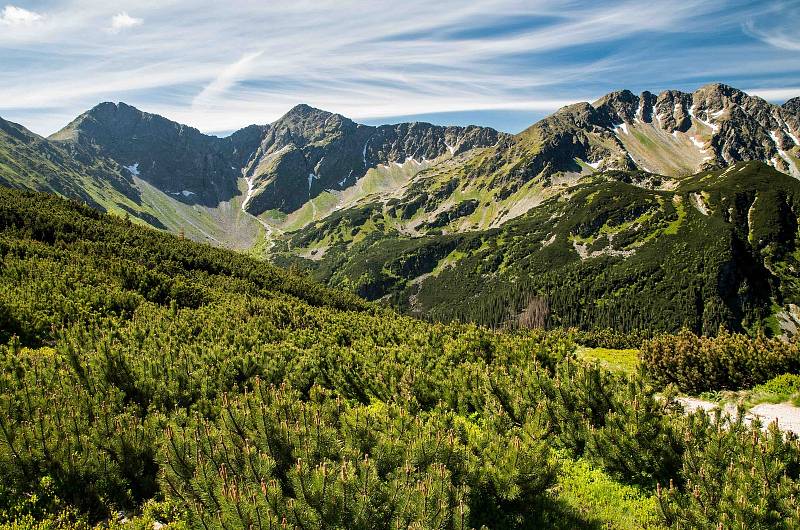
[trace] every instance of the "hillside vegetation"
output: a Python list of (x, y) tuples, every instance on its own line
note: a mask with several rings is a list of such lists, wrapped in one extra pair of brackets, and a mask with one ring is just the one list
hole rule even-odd
[[(639, 329), (675, 332), (685, 327), (697, 333), (714, 334), (722, 324), (730, 330), (779, 334), (797, 329), (799, 246), (800, 182), (759, 162), (748, 162), (666, 183), (658, 176), (640, 172), (608, 172), (587, 177), (531, 209), (526, 215), (491, 230), (411, 236), (395, 229), (395, 218), (407, 215), (400, 207), (379, 204), (341, 212), (292, 235), (279, 263), (307, 266), (316, 278), (333, 286), (351, 289), (368, 299), (383, 299), (410, 313), (440, 320), (472, 321), (496, 327), (539, 326), (551, 327), (610, 328), (628, 332)], [(294, 248), (320, 248), (320, 254), (307, 259), (291, 255)]]
[(0, 524), (11, 528), (104, 525), (152, 526), (154, 522), (193, 528), (602, 528), (718, 528), (797, 528), (799, 523), (800, 449), (796, 439), (772, 428), (763, 432), (734, 418), (726, 430), (702, 413), (684, 416), (667, 393), (658, 399), (641, 375), (617, 375), (576, 358), (570, 335), (554, 332), (497, 332), (472, 325), (427, 323), (402, 316), (244, 256), (159, 233), (52, 196), (0, 189), (0, 419)]

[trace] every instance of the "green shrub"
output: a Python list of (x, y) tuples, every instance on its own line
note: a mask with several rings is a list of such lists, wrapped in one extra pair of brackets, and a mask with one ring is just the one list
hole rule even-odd
[(696, 394), (704, 391), (721, 390), (737, 390), (763, 383), (782, 373), (800, 373), (800, 344), (796, 341), (787, 342), (779, 339), (769, 339), (762, 336), (752, 338), (739, 334), (732, 334), (723, 330), (715, 337), (702, 337), (685, 330), (676, 335), (665, 335), (643, 342), (640, 354), (641, 369), (659, 386), (674, 384), (683, 391)]
[[(665, 502), (664, 520), (677, 527), (703, 527), (691, 490), (707, 468), (721, 473), (730, 462), (754, 462), (758, 454), (742, 440), (719, 439), (719, 422), (693, 423), (674, 410), (668, 395), (656, 400), (651, 386), (638, 375), (612, 374), (599, 365), (574, 358), (575, 343), (567, 332), (530, 331), (498, 332), (473, 325), (428, 323), (399, 315), (240, 255), (146, 230), (62, 200), (0, 189), (0, 302), (17, 326), (0, 352), (0, 523), (15, 528), (84, 528), (90, 526), (152, 528), (155, 521), (187, 526), (345, 528), (487, 528), (584, 527), (598, 523), (590, 514), (575, 513), (559, 499), (556, 447), (596, 465), (617, 492), (652, 491), (653, 484), (672, 481), (675, 490)], [(795, 443), (771, 438), (763, 453), (783, 463), (753, 476), (770, 480), (766, 494), (769, 509), (785, 515), (799, 482)], [(653, 339), (667, 352), (677, 340), (693, 344), (698, 337)], [(755, 477), (739, 493), (760, 503)], [(716, 516), (738, 514), (736, 505), (722, 502)], [(720, 498), (720, 484), (708, 486), (708, 498)], [(760, 514), (753, 521), (775, 523), (777, 516)], [(782, 359), (793, 344), (770, 354)], [(729, 479), (743, 480), (744, 466)], [(717, 440), (728, 449), (711, 452)], [(783, 487), (773, 488), (779, 470)]]
[(798, 393), (800, 393), (800, 375), (794, 374), (782, 374), (758, 386), (754, 387), (753, 392), (763, 392), (788, 397)]

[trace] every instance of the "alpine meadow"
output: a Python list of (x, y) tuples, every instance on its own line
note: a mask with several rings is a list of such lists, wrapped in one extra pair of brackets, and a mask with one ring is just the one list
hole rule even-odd
[(0, 530), (225, 530), (800, 529), (800, 39), (800, 10), (792, 2), (736, 0), (669, 2), (534, 0), (277, 3), (34, 1), (0, 5), (0, 367)]

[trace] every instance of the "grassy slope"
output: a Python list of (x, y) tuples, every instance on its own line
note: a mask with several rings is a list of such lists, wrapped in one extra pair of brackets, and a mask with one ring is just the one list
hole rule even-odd
[(66, 147), (49, 141), (9, 122), (1, 122), (0, 127), (0, 184), (16, 188), (45, 191), (70, 198), (78, 199), (100, 210), (123, 216), (129, 214), (134, 222), (183, 234), (188, 238), (234, 249), (247, 249), (254, 246), (260, 226), (252, 216), (242, 212), (237, 199), (211, 207), (192, 204), (179, 197), (169, 195), (140, 179), (127, 177), (118, 163), (111, 160), (89, 156), (81, 152), (80, 147), (72, 146), (78, 154), (68, 152)]

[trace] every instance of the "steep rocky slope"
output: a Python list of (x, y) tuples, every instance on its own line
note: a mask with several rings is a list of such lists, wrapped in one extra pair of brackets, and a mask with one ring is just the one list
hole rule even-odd
[(66, 127), (48, 138), (77, 155), (79, 147), (95, 156), (113, 159), (126, 169), (128, 175), (139, 177), (161, 190), (189, 201), (212, 206), (239, 194), (238, 179), (244, 166), (256, 148), (266, 127), (252, 125), (240, 130), (225, 139), (206, 135), (195, 129), (137, 109), (123, 103), (102, 103), (77, 118)]
[[(151, 226), (185, 234), (193, 239), (244, 250), (260, 246), (280, 230), (257, 217), (270, 209), (279, 219), (306, 206), (289, 221), (300, 226), (339, 207), (339, 200), (359, 201), (364, 194), (392, 189), (398, 182), (406, 182), (422, 169), (470, 148), (490, 146), (505, 135), (491, 129), (478, 127), (437, 127), (423, 122), (375, 127), (361, 125), (341, 116), (300, 105), (273, 124), (262, 126), (252, 125), (223, 138), (203, 134), (197, 130), (122, 103), (100, 103), (45, 140), (10, 122), (0, 122), (0, 182), (12, 186), (52, 192), (81, 200), (103, 210), (130, 215)], [(350, 188), (346, 196), (333, 199), (330, 193)], [(327, 205), (327, 210), (310, 202), (318, 198)], [(314, 215), (304, 216), (309, 207), (314, 209)]]
[(298, 105), (273, 124), (266, 133), (256, 153), (244, 172), (248, 183), (248, 194), (243, 206), (256, 216), (268, 209), (291, 213), (326, 190), (343, 190), (353, 185), (372, 168), (382, 165), (404, 165), (421, 166), (446, 154), (453, 155), (473, 148), (491, 146), (506, 135), (489, 128), (477, 127), (444, 127), (423, 123), (405, 123), (375, 127), (358, 124), (345, 117), (303, 105)]
[[(40, 136), (19, 125), (0, 118), (0, 184), (10, 187), (45, 191), (78, 199), (100, 209), (107, 209), (117, 200), (125, 202), (127, 207), (134, 207), (133, 202), (140, 198), (132, 182), (119, 165), (110, 160), (94, 157), (82, 147), (67, 149)], [(131, 201), (124, 201), (127, 196)]]
[(360, 203), (343, 206), (362, 206), (371, 202), (382, 202), (396, 220), (400, 230), (410, 234), (422, 234), (431, 229), (459, 232), (497, 227), (517, 217), (594, 173), (610, 170), (641, 170), (657, 176), (650, 179), (665, 187), (675, 186), (680, 178), (705, 170), (725, 167), (741, 161), (762, 161), (784, 173), (800, 178), (800, 115), (797, 111), (798, 100), (791, 100), (781, 107), (722, 84), (712, 84), (689, 94), (676, 91), (665, 91), (657, 96), (648, 92), (637, 96), (628, 91), (613, 92), (593, 103), (579, 103), (565, 107), (515, 136), (501, 136), (496, 145), (471, 150), (453, 158), (439, 161), (388, 193), (366, 197)]

